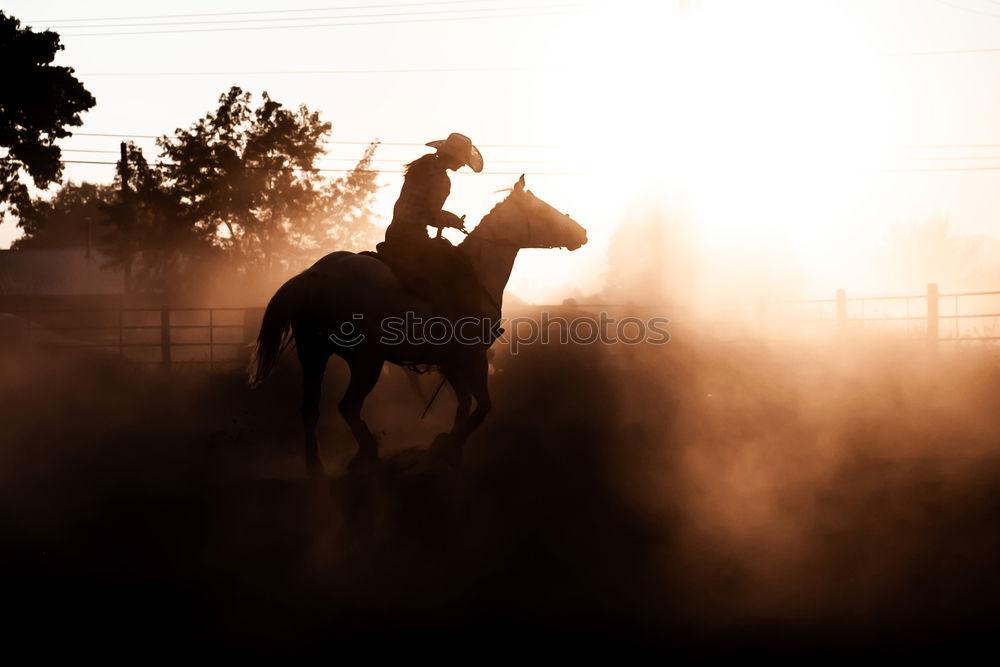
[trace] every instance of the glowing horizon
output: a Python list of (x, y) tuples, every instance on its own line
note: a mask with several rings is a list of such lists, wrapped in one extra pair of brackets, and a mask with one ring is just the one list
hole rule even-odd
[[(209, 110), (219, 94), (234, 83), (257, 94), (265, 90), (288, 107), (304, 103), (334, 124), (333, 141), (381, 139), (419, 144), (459, 130), (483, 146), (487, 174), (456, 174), (448, 208), (478, 221), (522, 171), (537, 195), (579, 220), (590, 232), (591, 243), (577, 254), (525, 254), (511, 280), (511, 291), (536, 302), (601, 290), (607, 244), (638, 196), (685, 215), (707, 267), (725, 267), (748, 257), (794, 276), (816, 291), (843, 284), (878, 287), (858, 259), (883, 242), (892, 224), (950, 215), (957, 232), (1000, 236), (990, 214), (1000, 194), (992, 171), (884, 171), (987, 164), (981, 150), (900, 150), (902, 144), (994, 144), (989, 118), (1000, 110), (1000, 99), (976, 84), (995, 62), (996, 55), (897, 56), (899, 52), (1000, 45), (1000, 20), (976, 22), (967, 14), (942, 7), (826, 1), (745, 3), (703, 0), (685, 17), (672, 2), (589, 3), (591, 11), (481, 20), (433, 21), (316, 29), (94, 37), (72, 36), (81, 30), (59, 29), (66, 47), (58, 62), (72, 66), (99, 101), (78, 132), (160, 134), (188, 125)], [(383, 173), (378, 209), (387, 218), (401, 181), (400, 166), (423, 152), (420, 146), (384, 146), (375, 154)], [(80, 17), (73, 4), (10, 2), (6, 11), (23, 20)], [(91, 16), (205, 12), (202, 3), (179, 2), (166, 11), (136, 10), (122, 1), (87, 7)], [(108, 183), (114, 172), (110, 165), (66, 164), (66, 178)], [(333, 143), (325, 168), (347, 168), (363, 147)], [(72, 150), (116, 149), (117, 138), (76, 136), (61, 145)], [(106, 76), (116, 72), (186, 72), (220, 72), (201, 76)], [(18, 232), (10, 220), (0, 227), (0, 242), (7, 246)], [(115, 160), (114, 155), (63, 154), (65, 159)], [(348, 69), (354, 74), (264, 74)], [(239, 3), (240, 12), (269, 8), (262, 2)], [(222, 4), (211, 11), (234, 11), (238, 6)], [(447, 11), (415, 5), (413, 11)]]

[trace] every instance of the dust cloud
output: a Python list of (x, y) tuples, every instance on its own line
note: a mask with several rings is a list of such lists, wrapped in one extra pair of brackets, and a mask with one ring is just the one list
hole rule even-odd
[(381, 437), (384, 463), (379, 472), (345, 473), (354, 446), (334, 407), (346, 381), (339, 360), (331, 361), (320, 436), (330, 479), (319, 488), (304, 481), (298, 423), (298, 369), (289, 357), (264, 387), (250, 391), (241, 373), (159, 373), (88, 359), (7, 355), (1, 364), (4, 443), (0, 457), (0, 516), (5, 598), (17, 614), (4, 623), (13, 641), (41, 641), (54, 626), (73, 650), (139, 649), (165, 656), (199, 654), (283, 657), (408, 654), (495, 655), (637, 655), (723, 657), (737, 652), (784, 656), (821, 649), (839, 654), (972, 650), (994, 631), (1000, 596), (996, 523), (1000, 474), (996, 443), (998, 362), (982, 349), (929, 351), (896, 343), (842, 340), (838, 345), (719, 340), (676, 331), (671, 344), (645, 347), (533, 345), (512, 359), (498, 355), (492, 386), (495, 410), (470, 443), (461, 470), (430, 457), (425, 446), (449, 421), (454, 404), (446, 391), (423, 422), (418, 417), (437, 380), (424, 377), (416, 389), (397, 368), (387, 373), (366, 407), (366, 418)]

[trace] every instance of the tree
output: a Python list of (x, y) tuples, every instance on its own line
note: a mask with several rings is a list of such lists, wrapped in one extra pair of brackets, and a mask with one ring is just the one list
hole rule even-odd
[(303, 106), (292, 112), (263, 93), (261, 104), (254, 109), (249, 94), (235, 87), (220, 97), (218, 108), (195, 123), (189, 130), (158, 140), (164, 161), (150, 164), (137, 146), (127, 143), (113, 186), (67, 184), (49, 200), (35, 199), (22, 207), (19, 224), (26, 233), (16, 247), (81, 246), (96, 236), (109, 266), (124, 271), (128, 289), (189, 297), (208, 275), (232, 285), (234, 270), (241, 275), (241, 287), (253, 289), (270, 288), (276, 278), (322, 254), (336, 249), (355, 250), (373, 247), (381, 228), (372, 223), (377, 172), (370, 168), (377, 143), (368, 145), (356, 167), (341, 179), (325, 179), (314, 166), (331, 126)]
[(0, 62), (5, 71), (0, 91), (0, 205), (8, 204), (17, 212), (31, 204), (26, 184), (21, 179), (21, 171), (26, 172), (36, 186), (44, 189), (62, 176), (61, 152), (55, 141), (72, 135), (65, 127), (82, 125), (80, 114), (95, 106), (95, 99), (74, 76), (72, 68), (51, 65), (57, 53), (63, 48), (58, 34), (50, 31), (37, 32), (21, 27), (20, 21), (0, 11)]
[(163, 156), (170, 161), (163, 167), (168, 186), (181, 203), (189, 223), (223, 249), (232, 262), (245, 273), (270, 278), (276, 269), (283, 272), (300, 261), (302, 254), (338, 238), (338, 232), (330, 229), (331, 216), (341, 216), (357, 228), (357, 219), (365, 214), (375, 190), (374, 175), (367, 170), (375, 147), (370, 146), (358, 168), (346, 178), (333, 183), (326, 182), (315, 168), (315, 161), (323, 152), (323, 144), (332, 126), (302, 104), (297, 110), (287, 109), (263, 92), (261, 105), (253, 109), (250, 93), (234, 86), (220, 97), (217, 109), (173, 137), (165, 136), (158, 140)]
[(23, 230), (23, 236), (12, 243), (13, 249), (86, 247), (97, 246), (108, 218), (106, 207), (113, 202), (115, 194), (111, 186), (84, 182), (77, 185), (71, 181), (60, 188), (50, 200), (33, 199), (30, 206), (22, 206), (17, 225)]
[(299, 235), (298, 244), (304, 253), (320, 254), (340, 250), (355, 252), (374, 248), (384, 230), (372, 221), (377, 217), (373, 209), (374, 199), (378, 188), (377, 181), (378, 172), (372, 169), (372, 161), (378, 142), (368, 145), (354, 169), (343, 178), (328, 181), (322, 188), (315, 214)]
[(148, 163), (141, 149), (130, 142), (126, 146), (124, 163), (120, 159), (110, 201), (102, 206), (105, 216), (105, 232), (102, 237), (102, 248), (109, 257), (109, 266), (123, 269), (129, 289), (163, 293), (186, 293), (193, 278), (192, 265), (211, 255), (212, 241), (204, 229), (190, 224), (184, 215), (184, 208), (176, 192), (167, 185), (162, 168)]

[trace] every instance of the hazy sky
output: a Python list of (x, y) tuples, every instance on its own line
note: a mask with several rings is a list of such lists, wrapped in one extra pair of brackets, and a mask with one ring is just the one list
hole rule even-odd
[[(850, 271), (858, 249), (878, 243), (890, 224), (948, 214), (959, 232), (1000, 235), (994, 214), (1000, 201), (1000, 52), (916, 55), (928, 51), (1000, 49), (1000, 3), (989, 0), (701, 0), (699, 12), (681, 20), (674, 0), (583, 3), (579, 0), (407, 3), (396, 0), (296, 1), (281, 7), (260, 1), (147, 3), (96, 1), (86, 3), (7, 0), (3, 10), (38, 28), (57, 26), (66, 47), (58, 62), (71, 65), (98, 100), (80, 132), (155, 136), (189, 124), (212, 108), (218, 96), (233, 83), (293, 106), (303, 102), (333, 123), (335, 141), (426, 142), (460, 130), (482, 146), (488, 173), (455, 175), (449, 208), (476, 221), (523, 170), (532, 191), (586, 225), (594, 242), (576, 253), (533, 251), (520, 261), (511, 284), (516, 292), (552, 299), (576, 285), (585, 290), (598, 286), (605, 245), (635, 192), (653, 193), (672, 208), (685, 210), (703, 243), (746, 253), (770, 251), (813, 271), (820, 286)], [(134, 26), (140, 16), (289, 10), (313, 7), (353, 7), (336, 11), (161, 18), (156, 28)], [(377, 166), (391, 171), (423, 152), (419, 147), (383, 146)], [(62, 146), (79, 151), (117, 150), (119, 137), (74, 137)], [(112, 165), (67, 165), (66, 175), (75, 180), (110, 181)], [(347, 167), (363, 147), (332, 144), (327, 168)], [(337, 74), (275, 74), (324, 70), (428, 70), (464, 67), (476, 71)], [(387, 216), (402, 176), (387, 172), (382, 207)], [(111, 153), (66, 152), (65, 159), (114, 161)], [(7, 246), (17, 232), (9, 222), (0, 229), (0, 245)], [(260, 30), (247, 28), (288, 24), (312, 27)], [(95, 34), (178, 30), (161, 34)], [(585, 13), (568, 13), (566, 6), (591, 8)], [(319, 26), (328, 22), (383, 24)], [(953, 170), (996, 166), (998, 170)]]

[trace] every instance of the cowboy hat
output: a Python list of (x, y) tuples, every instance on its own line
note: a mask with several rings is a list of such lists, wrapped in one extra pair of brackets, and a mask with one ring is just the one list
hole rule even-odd
[(427, 146), (437, 149), (439, 152), (446, 153), (462, 161), (462, 163), (470, 167), (474, 172), (478, 173), (482, 171), (483, 167), (483, 160), (482, 155), (467, 136), (457, 133), (451, 133), (446, 140), (438, 140), (426, 143)]

